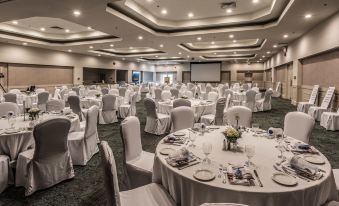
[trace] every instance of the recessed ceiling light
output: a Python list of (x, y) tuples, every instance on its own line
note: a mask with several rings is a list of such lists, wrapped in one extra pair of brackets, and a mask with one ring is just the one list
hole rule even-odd
[(312, 14), (306, 14), (305, 17), (307, 19), (312, 17)]
[(233, 43), (236, 43), (237, 41), (238, 40), (233, 40)]
[(283, 35), (284, 38), (288, 38), (289, 37), (288, 34)]
[(197, 40), (200, 41), (203, 39), (201, 37), (197, 37)]
[(70, 49), (68, 49), (68, 52), (72, 52), (72, 50)]
[(112, 44), (110, 44), (110, 47), (114, 47), (114, 45)]
[(191, 57), (189, 56), (188, 54), (187, 58)]
[(260, 1), (258, 0), (252, 0), (253, 3), (258, 3)]
[(158, 56), (154, 56), (157, 58), (158, 58)]
[(269, 54), (272, 52), (268, 51), (265, 53)]
[(138, 39), (141, 40), (143, 39), (143, 36), (138, 36)]
[(98, 56), (101, 56), (101, 54), (98, 54)]
[(181, 55), (183, 53), (180, 52), (177, 54)]
[(237, 52), (234, 52), (235, 55)]
[(74, 16), (80, 16), (81, 14), (82, 13), (78, 10), (74, 10), (73, 13)]
[(226, 12), (228, 13), (232, 13), (232, 9), (227, 9)]
[(28, 44), (25, 42), (22, 44), (25, 46)]
[(217, 53), (214, 53), (215, 56)]
[(45, 28), (41, 27), (43, 28), (40, 28), (41, 31), (45, 31)]
[(122, 58), (122, 60), (125, 60), (125, 58)]
[(277, 48), (277, 45), (273, 45), (273, 48)]
[(165, 46), (162, 44), (160, 44), (160, 47), (163, 48)]
[(18, 23), (19, 22), (15, 20), (11, 22), (13, 23), (11, 24), (17, 25)]
[(164, 16), (165, 15), (167, 14), (167, 10), (166, 9), (162, 9), (161, 12)]
[(90, 49), (93, 49), (93, 46), (89, 46)]
[(129, 47), (129, 49), (133, 49), (133, 47)]
[(214, 40), (213, 42), (212, 40), (211, 44), (215, 44)]
[(153, 0), (147, 0), (147, 2), (153, 2)]
[(92, 30), (92, 27), (88, 26), (90, 27), (87, 27), (88, 30)]
[(229, 38), (234, 38), (234, 36), (235, 35), (231, 34), (230, 33)]
[(262, 61), (262, 59), (258, 59), (261, 61)]
[(263, 58), (267, 57), (263, 55), (262, 58)]
[(191, 18), (195, 15), (191, 12), (189, 14), (188, 12), (188, 17)]
[(68, 29), (66, 29), (65, 32), (68, 33), (71, 31)]

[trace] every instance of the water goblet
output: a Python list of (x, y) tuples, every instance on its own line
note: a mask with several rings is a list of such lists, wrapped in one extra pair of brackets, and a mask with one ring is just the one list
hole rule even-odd
[(203, 163), (207, 164), (205, 165), (210, 165), (211, 161), (208, 157), (209, 153), (210, 154), (212, 150), (212, 144), (208, 142), (204, 142), (202, 146), (203, 153), (205, 154), (205, 158), (203, 159)]
[(191, 142), (190, 147), (193, 147), (193, 149), (196, 145), (195, 146), (194, 142), (196, 138), (196, 133), (191, 132), (193, 133), (191, 133), (190, 131), (189, 135), (189, 139)]
[(254, 157), (255, 153), (255, 147), (254, 145), (246, 144), (245, 147), (245, 152), (248, 159), (246, 162), (246, 166), (250, 166), (254, 164), (251, 162), (251, 158)]

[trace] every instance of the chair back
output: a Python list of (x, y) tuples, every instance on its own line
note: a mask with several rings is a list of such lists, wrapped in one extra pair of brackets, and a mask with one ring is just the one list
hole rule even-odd
[(99, 110), (98, 106), (94, 105), (88, 109), (88, 112), (86, 118), (85, 136), (85, 139), (87, 139), (96, 134), (97, 134), (97, 126)]
[(76, 96), (77, 94), (79, 97), (80, 93), (80, 88), (78, 87), (72, 87), (72, 91), (76, 92)]
[(68, 152), (68, 144), (67, 144), (69, 129), (70, 131), (71, 123), (69, 119), (63, 118), (55, 118), (44, 121), (38, 124), (34, 127), (33, 134), (35, 142), (35, 148), (33, 158), (33, 160), (37, 162), (46, 161), (51, 161), (53, 157), (59, 154), (63, 154)]
[(138, 97), (138, 93), (136, 92), (134, 92), (131, 98), (130, 106), (131, 105), (132, 106), (136, 106), (137, 99)]
[(315, 104), (318, 96), (319, 86), (320, 85), (314, 85), (314, 86), (311, 93), (309, 100), (310, 105), (311, 104)]
[(109, 93), (109, 89), (105, 87), (106, 88), (102, 88), (101, 91), (102, 94), (105, 95)]
[(218, 97), (218, 93), (216, 92), (209, 92), (208, 95), (208, 100), (215, 102), (217, 101)]
[(42, 92), (43, 92), (47, 91), (43, 88), (38, 88), (38, 90), (37, 88), (35, 92), (38, 94)]
[(171, 90), (170, 88), (171, 95), (175, 97), (176, 98), (178, 98), (179, 94), (179, 90), (177, 89), (172, 88)]
[(71, 109), (73, 113), (77, 114), (79, 117), (80, 121), (82, 121), (82, 112), (80, 104), (80, 100), (78, 96), (69, 96), (68, 99), (68, 104), (70, 105), (70, 109)]
[(227, 96), (230, 95), (232, 99), (233, 93), (234, 92), (230, 89), (227, 89), (227, 91), (226, 89), (224, 93), (225, 97), (229, 97)]
[(226, 98), (219, 98), (217, 101), (216, 106), (216, 110), (214, 122), (215, 125), (223, 125), (223, 123), (224, 111), (226, 102)]
[(138, 118), (134, 116), (128, 116), (121, 122), (120, 129), (123, 145), (124, 151), (125, 161), (128, 161), (133, 160), (140, 156), (142, 151), (141, 137), (140, 128), (140, 123)]
[(326, 109), (328, 109), (332, 100), (334, 95), (335, 87), (329, 87), (324, 98), (320, 107)]
[(191, 102), (189, 100), (185, 99), (177, 99), (173, 101), (173, 108), (176, 108), (182, 106), (191, 107)]
[(257, 92), (254, 92), (256, 91), (249, 89), (251, 90), (247, 90), (246, 95), (246, 106), (252, 110), (253, 112), (254, 110), (256, 101), (255, 97), (256, 99)]
[(184, 93), (186, 95), (188, 99), (192, 99), (193, 98), (193, 94), (192, 91), (188, 90)]
[(7, 93), (3, 95), (5, 102), (8, 102), (17, 103), (17, 94), (13, 93)]
[(246, 91), (249, 89), (249, 85), (246, 83), (242, 85), (243, 90)]
[(11, 91), (10, 89), (8, 93), (19, 94), (21, 94), (21, 91), (18, 89), (11, 89)]
[(225, 109), (227, 110), (229, 108), (231, 99), (231, 94), (228, 94), (226, 98)]
[(157, 119), (156, 106), (155, 102), (154, 100), (149, 98), (145, 98), (144, 100), (144, 104), (146, 109), (146, 113), (147, 117), (151, 117), (152, 118)]
[(102, 107), (102, 111), (110, 111), (115, 110), (116, 95), (115, 97), (115, 95), (107, 94), (103, 96), (102, 99), (103, 106)]
[(119, 90), (119, 96), (125, 97), (125, 95), (127, 88), (125, 87), (119, 87), (118, 92)]
[(87, 94), (89, 97), (94, 97), (98, 94), (101, 93), (96, 90), (89, 90)]
[(170, 100), (172, 95), (170, 91), (168, 90), (163, 90), (161, 94), (161, 98), (163, 101), (168, 100)]
[(267, 103), (271, 102), (271, 97), (273, 93), (272, 89), (270, 89), (266, 91), (264, 95), (264, 102)]
[(233, 106), (226, 111), (226, 117), (228, 121), (231, 125), (236, 125), (237, 123), (237, 117), (238, 119), (238, 126), (251, 127), (252, 117), (252, 111), (248, 108), (244, 106)]
[(175, 108), (174, 108), (171, 113), (171, 117), (172, 125), (173, 132), (184, 129), (191, 128), (193, 127), (195, 121), (194, 118), (194, 114), (193, 110), (189, 107), (183, 106)]
[(210, 91), (211, 93), (212, 87), (209, 83), (208, 86), (207, 84), (205, 91), (206, 89), (206, 93), (207, 95)]
[(49, 96), (49, 93), (45, 91), (38, 93), (38, 105), (46, 104), (48, 100)]
[(20, 112), (19, 113), (19, 108), (17, 104), (12, 102), (2, 102), (4, 103), (0, 103), (0, 117), (7, 116), (10, 111), (14, 113), (14, 115), (18, 115)]
[(309, 143), (309, 138), (310, 136), (315, 123), (315, 120), (310, 116), (309, 115), (302, 112), (290, 112), (286, 114), (284, 122), (284, 134), (290, 137), (297, 139), (306, 143)]
[(51, 112), (51, 111), (60, 112), (64, 109), (65, 105), (63, 101), (58, 99), (51, 99), (47, 101), (46, 106), (46, 111)]
[(111, 89), (110, 91), (109, 89), (109, 94), (110, 94), (114, 95), (119, 96), (119, 90), (117, 89)]
[(161, 98), (162, 90), (159, 88), (155, 88), (154, 91), (155, 99), (157, 100), (161, 100)]
[(108, 204), (106, 205), (113, 206), (121, 206), (120, 196), (119, 191), (119, 187), (117, 174), (116, 165), (113, 153), (110, 147), (106, 141), (101, 141), (99, 145), (99, 149), (101, 158), (101, 163), (103, 170), (104, 176), (104, 181), (105, 189), (107, 197)]

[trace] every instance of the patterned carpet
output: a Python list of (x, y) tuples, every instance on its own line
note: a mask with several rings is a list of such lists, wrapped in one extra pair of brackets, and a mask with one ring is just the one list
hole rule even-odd
[[(106, 199), (103, 187), (103, 180), (99, 154), (96, 154), (89, 162), (87, 166), (82, 167), (78, 166), (75, 167), (75, 178), (69, 181), (63, 182), (51, 188), (37, 192), (29, 197), (24, 197), (24, 189), (11, 187), (0, 195), (0, 206), (15, 206), (24, 205), (31, 206), (36, 205), (43, 206), (62, 206), (66, 205), (73, 206), (95, 205), (97, 206), (106, 204)], [(325, 130), (317, 124), (313, 131), (311, 138), (311, 144), (317, 147), (329, 160), (334, 168), (339, 168), (339, 154), (338, 150), (339, 142), (339, 132), (329, 132)], [(290, 101), (281, 99), (273, 99), (272, 105), (273, 110), (269, 112), (255, 113), (252, 122), (259, 123), (261, 128), (266, 129), (271, 126), (274, 127), (282, 127), (285, 114), (290, 111), (295, 111), (297, 108), (290, 104)], [(122, 173), (122, 144), (120, 136), (119, 123), (108, 125), (99, 125), (98, 128), (100, 139), (107, 141), (112, 148), (116, 159), (120, 182), (120, 190), (127, 189), (123, 181), (124, 177)], [(153, 153), (158, 142), (162, 137), (142, 132), (142, 141), (143, 149)], [(144, 128), (146, 119), (146, 113), (142, 101), (137, 104), (137, 115), (140, 120), (142, 129)]]

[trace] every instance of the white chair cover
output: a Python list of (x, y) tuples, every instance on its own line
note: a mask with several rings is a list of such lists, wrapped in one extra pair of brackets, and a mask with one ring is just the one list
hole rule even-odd
[(95, 105), (91, 107), (90, 107), (87, 114), (86, 119), (86, 124), (85, 131), (77, 132), (73, 132), (69, 133), (68, 137), (68, 141), (69, 149), (71, 154), (73, 165), (86, 165), (89, 160), (90, 160), (92, 156), (98, 152), (98, 148), (97, 144), (99, 141), (97, 130), (98, 115), (99, 111), (98, 107)]
[(107, 94), (102, 97), (102, 103), (103, 105), (99, 112), (99, 124), (109, 124), (113, 123), (118, 122), (117, 113), (117, 111), (115, 107), (116, 97), (115, 95)]
[(163, 92), (162, 90), (161, 97), (161, 98), (163, 101), (170, 100), (172, 95), (170, 91), (168, 90), (164, 90)]
[(21, 93), (19, 94), (11, 93), (7, 93), (3, 95), (5, 103), (6, 102), (18, 103), (17, 102), (17, 95), (21, 95)]
[(224, 115), (224, 111), (226, 102), (226, 98), (219, 98), (217, 101), (216, 107), (216, 111), (215, 114), (209, 114), (201, 116), (201, 118), (200, 122), (205, 124), (206, 125), (212, 125), (210, 124), (219, 125), (223, 125)]
[(136, 105), (138, 94), (136, 93), (134, 93), (131, 99), (131, 104), (126, 104), (120, 105), (118, 109), (119, 117), (124, 119), (125, 118), (128, 116), (135, 116), (136, 114)]
[(191, 103), (190, 101), (186, 99), (180, 99), (182, 98), (178, 99), (177, 99), (173, 101), (173, 108), (179, 107), (182, 106), (191, 107)]
[(251, 127), (252, 117), (252, 112), (249, 108), (242, 106), (233, 106), (227, 110), (225, 115), (226, 115), (227, 122), (232, 125), (237, 125), (236, 115), (237, 116), (239, 117), (238, 122), (238, 126)]
[(35, 92), (38, 94), (42, 92), (43, 92), (47, 91), (43, 88), (38, 88), (38, 90), (37, 88)]
[(309, 109), (308, 114), (313, 117), (316, 121), (320, 121), (322, 113), (328, 111), (330, 104), (332, 101), (334, 96), (335, 88), (336, 87), (329, 87), (324, 98), (320, 107), (312, 106)]
[(20, 113), (18, 105), (16, 103), (8, 102), (2, 102), (4, 103), (0, 103), (0, 117), (7, 116), (8, 114), (8, 112), (13, 112), (16, 116)]
[(172, 96), (175, 98), (178, 98), (179, 96), (179, 90), (177, 89), (172, 89), (174, 88), (170, 89), (171, 95)]
[(154, 91), (155, 96), (155, 100), (157, 100), (157, 101), (161, 100), (161, 98), (162, 90), (158, 88), (157, 87)]
[(111, 89), (110, 91), (109, 89), (109, 94), (119, 96), (119, 90), (117, 89)]
[(100, 94), (100, 92), (96, 90), (89, 90), (87, 94), (89, 97), (94, 97), (98, 94)]
[(257, 94), (258, 93), (253, 90), (248, 90), (246, 93), (246, 97), (245, 106), (251, 109), (252, 112), (255, 112), (256, 108), (255, 106), (256, 102), (256, 98), (255, 100)]
[(339, 190), (339, 169), (333, 169), (333, 173), (336, 185), (336, 188), (338, 192)]
[(10, 89), (8, 93), (19, 94), (21, 94), (21, 91), (18, 89), (11, 89), (11, 91)]
[(326, 129), (327, 130), (329, 130), (334, 131), (339, 130), (339, 110), (338, 108), (337, 113), (331, 112), (326, 112), (322, 113), (321, 118), (320, 125)]
[(182, 106), (180, 107), (174, 108), (171, 113), (172, 128), (172, 132), (176, 132), (176, 131), (193, 127), (195, 121), (194, 118), (194, 114), (193, 110), (189, 107)]
[(216, 92), (209, 92), (208, 95), (208, 100), (215, 102), (218, 100), (218, 93)]
[(140, 123), (137, 117), (131, 116), (122, 121), (120, 128), (122, 140), (124, 149), (124, 159), (126, 164), (127, 174), (129, 181), (130, 187), (134, 188), (148, 184), (152, 182), (152, 174), (154, 159), (154, 154), (152, 153), (146, 152), (142, 150), (141, 138), (140, 129)]
[(313, 88), (308, 102), (299, 102), (298, 104), (297, 111), (301, 112), (308, 113), (308, 111), (311, 106), (315, 106), (316, 101), (318, 96), (319, 86), (320, 85), (314, 85), (314, 87)]
[(157, 113), (156, 110), (156, 106), (154, 100), (153, 100), (149, 98), (145, 98), (144, 101), (145, 106), (146, 110), (146, 115), (147, 115), (146, 119), (146, 123), (144, 131), (152, 134), (161, 135), (169, 131), (170, 125), (170, 116), (165, 114)]
[(0, 194), (7, 188), (9, 181), (8, 183), (9, 175), (9, 157), (2, 155), (0, 155)]
[(51, 99), (47, 101), (46, 106), (46, 111), (50, 112), (52, 111), (56, 112), (60, 112), (64, 109), (65, 105), (64, 101), (57, 99)]
[(49, 93), (44, 91), (40, 91), (42, 92), (38, 93), (38, 100), (37, 107), (42, 111), (46, 111), (46, 104), (49, 98)]
[(272, 97), (280, 97), (281, 95), (281, 82), (278, 82), (276, 86), (276, 88), (273, 92)]
[(71, 158), (67, 144), (67, 137), (71, 124), (69, 120), (65, 118), (54, 118), (56, 119), (51, 119), (44, 122), (40, 123), (34, 127), (33, 134), (35, 142), (35, 149), (28, 150), (19, 154), (16, 167), (16, 186), (24, 186), (26, 190), (24, 191), (26, 196), (33, 194), (37, 190), (48, 188), (60, 182), (74, 177), (74, 172)]
[(297, 139), (306, 143), (309, 143), (309, 138), (315, 123), (314, 119), (308, 115), (304, 113), (300, 112), (290, 112), (286, 114), (284, 122), (284, 134), (290, 137)]
[(78, 96), (76, 92), (77, 91), (69, 91), (68, 94), (68, 96)]
[(188, 99), (192, 99), (193, 98), (193, 94), (192, 91), (188, 90), (185, 92), (184, 91), (184, 95), (187, 96)]
[(79, 116), (79, 120), (82, 121), (83, 121), (84, 117), (83, 116), (82, 110), (80, 104), (80, 98), (77, 96), (70, 96), (69, 95), (67, 103), (68, 101), (70, 108), (71, 109), (73, 113), (77, 114)]
[(55, 88), (54, 94), (53, 98), (56, 99), (61, 99), (60, 92), (61, 90), (59, 88)]
[(264, 95), (264, 98), (256, 101), (256, 107), (255, 111), (266, 111), (271, 110), (271, 97), (273, 93), (274, 92), (270, 89), (266, 91)]
[(107, 195), (108, 205), (113, 206), (134, 206), (138, 205), (143, 206), (175, 206), (176, 204), (169, 194), (165, 191), (163, 187), (159, 185), (154, 183), (139, 187), (135, 189), (122, 192), (119, 192), (119, 186), (116, 168), (116, 165), (113, 153), (107, 142), (103, 141), (99, 145), (101, 156), (100, 154), (104, 173), (104, 178), (105, 190)]
[(339, 206), (339, 202), (333, 201), (330, 202), (325, 204), (324, 206)]

